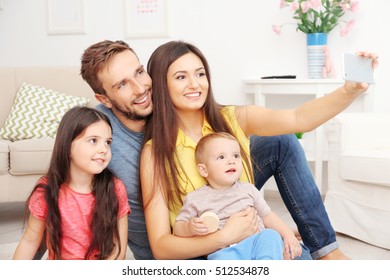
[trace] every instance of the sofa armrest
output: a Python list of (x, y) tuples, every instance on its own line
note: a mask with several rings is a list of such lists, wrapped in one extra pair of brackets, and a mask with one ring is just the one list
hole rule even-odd
[(370, 149), (374, 150), (385, 149), (390, 149), (390, 113), (343, 113), (330, 120), (325, 126), (326, 135), (327, 135), (329, 144), (341, 141), (340, 142), (340, 152), (345, 152)]
[(325, 125), (325, 129), (329, 144), (328, 179), (330, 188), (337, 184), (335, 178), (346, 180), (390, 186), (390, 175), (387, 170), (390, 170), (390, 129), (390, 113), (344, 113), (334, 118)]

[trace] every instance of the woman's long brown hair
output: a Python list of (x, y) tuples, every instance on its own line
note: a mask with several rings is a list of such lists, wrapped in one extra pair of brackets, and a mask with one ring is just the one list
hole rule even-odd
[[(72, 142), (85, 131), (86, 128), (92, 124), (100, 121), (104, 121), (111, 127), (109, 119), (102, 113), (92, 108), (84, 107), (76, 107), (69, 110), (63, 117), (58, 128), (52, 155), (48, 171), (45, 176), (48, 184), (39, 183), (34, 188), (33, 193), (38, 189), (43, 189), (45, 192), (45, 197), (48, 207), (45, 232), (49, 250), (53, 253), (54, 259), (61, 259), (61, 242), (62, 238), (61, 217), (58, 205), (58, 201), (60, 189), (63, 184), (69, 182), (71, 157), (70, 156)], [(122, 250), (120, 243), (120, 239), (118, 227), (118, 213), (119, 205), (114, 186), (114, 176), (107, 167), (99, 174), (95, 174), (92, 184), (92, 192), (95, 197), (95, 202), (91, 224), (92, 240), (84, 259), (105, 259), (113, 252), (115, 245), (119, 246), (117, 258)], [(95, 250), (98, 250), (98, 255), (92, 255)], [(27, 199), (27, 205), (32, 195)]]
[[(179, 125), (180, 121), (170, 97), (167, 82), (167, 74), (169, 66), (179, 58), (188, 53), (193, 53), (200, 58), (205, 69), (209, 85), (208, 94), (203, 108), (205, 117), (215, 132), (225, 132), (236, 135), (227, 123), (220, 110), (222, 106), (215, 101), (211, 85), (210, 71), (208, 63), (206, 59), (199, 49), (193, 45), (182, 41), (172, 41), (158, 47), (153, 53), (150, 58), (147, 67), (148, 72), (152, 79), (153, 83), (153, 92), (152, 96), (153, 106), (153, 114), (148, 118), (146, 132), (144, 140), (146, 144), (148, 140), (153, 139), (152, 151), (152, 155), (154, 159), (154, 190), (152, 193), (156, 192), (158, 186), (163, 187), (162, 193), (164, 194), (167, 205), (182, 205), (182, 196), (186, 192), (180, 187), (179, 180), (179, 166), (176, 166), (175, 159), (180, 162), (175, 152)], [(244, 154), (243, 158), (246, 165), (249, 178), (253, 178), (250, 162), (249, 155)], [(187, 180), (195, 190), (195, 186), (191, 183), (191, 179), (185, 174)], [(146, 208), (151, 197), (144, 202)]]

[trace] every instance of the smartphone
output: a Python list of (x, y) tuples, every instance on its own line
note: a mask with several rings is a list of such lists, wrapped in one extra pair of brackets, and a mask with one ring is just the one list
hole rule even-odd
[(374, 83), (374, 71), (372, 65), (372, 59), (370, 58), (362, 57), (354, 54), (344, 53), (342, 61), (343, 67), (343, 79), (348, 81), (361, 82), (372, 84)]

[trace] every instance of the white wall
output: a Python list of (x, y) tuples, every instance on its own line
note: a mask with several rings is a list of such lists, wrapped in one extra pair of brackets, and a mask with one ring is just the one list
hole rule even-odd
[[(2, 0), (2, 9), (0, 13), (0, 65), (5, 66), (38, 65), (78, 65), (83, 50), (93, 43), (106, 39), (116, 40), (120, 39), (125, 40), (136, 50), (141, 60), (145, 65), (152, 51), (160, 44), (173, 39), (184, 39), (196, 44), (207, 56), (211, 65), (214, 91), (219, 102), (227, 104), (245, 104), (251, 101), (243, 92), (242, 80), (246, 78), (257, 78), (265, 75), (288, 74), (295, 74), (300, 78), (306, 78), (306, 68), (305, 35), (296, 31), (293, 25), (287, 26), (280, 37), (271, 31), (271, 24), (293, 21), (288, 13), (279, 10), (279, 0), (270, 1), (248, 0), (237, 1), (215, 0), (167, 0), (168, 5), (170, 37), (155, 39), (124, 39), (123, 0), (84, 0), (86, 31), (86, 35), (47, 35), (46, 18), (46, 0)], [(356, 20), (356, 25), (347, 37), (340, 37), (337, 29), (331, 32), (328, 42), (338, 78), (341, 72), (341, 53), (346, 52), (354, 52), (360, 50), (368, 50), (379, 53), (381, 67), (376, 70), (376, 82), (374, 104), (374, 111), (390, 111), (390, 87), (386, 80), (385, 73), (389, 73), (390, 57), (390, 37), (382, 23), (387, 20), (390, 2), (383, 0), (360, 0), (360, 11), (351, 16)]]

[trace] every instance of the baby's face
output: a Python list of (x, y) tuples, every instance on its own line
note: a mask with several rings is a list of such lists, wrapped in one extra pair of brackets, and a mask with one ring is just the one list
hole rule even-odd
[(206, 179), (212, 186), (229, 187), (233, 185), (240, 177), (243, 169), (242, 159), (239, 145), (237, 141), (228, 139), (220, 138), (212, 139), (207, 144), (205, 153), (206, 155), (205, 165), (207, 169), (208, 175)]

